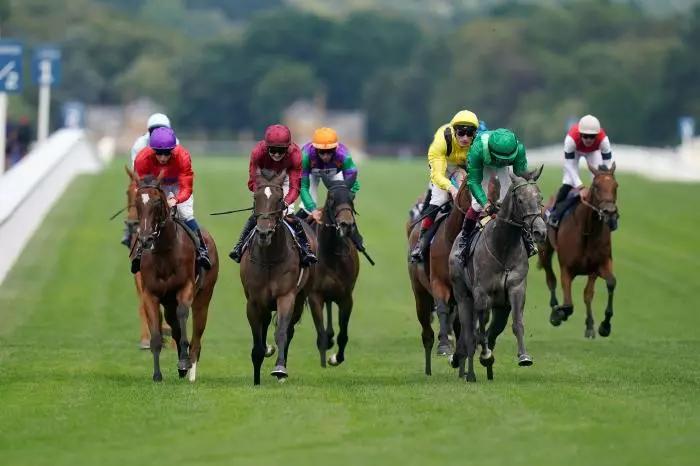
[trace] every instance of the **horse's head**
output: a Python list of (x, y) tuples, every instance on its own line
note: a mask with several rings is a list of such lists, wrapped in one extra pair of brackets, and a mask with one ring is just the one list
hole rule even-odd
[(459, 168), (452, 173), (450, 180), (454, 182), (458, 188), (458, 193), (456, 201), (456, 208), (464, 215), (471, 205), (471, 195), (466, 182), (467, 174), (466, 170)]
[(254, 195), (254, 215), (256, 219), (256, 228), (260, 244), (264, 246), (269, 246), (272, 240), (272, 236), (277, 227), (280, 223), (285, 211), (283, 185), (286, 174), (285, 171), (279, 174), (263, 169), (261, 174), (256, 177), (256, 189)]
[(616, 206), (618, 184), (614, 175), (616, 165), (614, 161), (610, 169), (603, 165), (596, 168), (589, 164), (589, 168), (594, 176), (588, 195), (588, 201), (597, 211), (602, 220), (606, 223), (611, 224), (616, 223), (619, 216), (617, 205)]
[(135, 200), (139, 223), (138, 232), (139, 241), (143, 247), (147, 249), (152, 247), (154, 241), (158, 238), (162, 229), (169, 217), (169, 210), (165, 193), (161, 190), (160, 185), (163, 175), (163, 171), (158, 177), (148, 176), (140, 178), (135, 173), (133, 178), (136, 183)]
[(328, 222), (335, 227), (338, 233), (341, 237), (345, 237), (349, 235), (356, 226), (355, 224), (354, 195), (351, 191), (351, 185), (343, 180), (332, 180), (323, 174), (322, 179), (328, 191), (324, 211)]
[(530, 233), (536, 242), (543, 242), (546, 237), (547, 228), (542, 215), (542, 194), (536, 182), (542, 171), (543, 167), (542, 165), (537, 169), (526, 173), (521, 177), (510, 174), (512, 184), (509, 189), (510, 204), (504, 213), (509, 215), (511, 221), (519, 225)]

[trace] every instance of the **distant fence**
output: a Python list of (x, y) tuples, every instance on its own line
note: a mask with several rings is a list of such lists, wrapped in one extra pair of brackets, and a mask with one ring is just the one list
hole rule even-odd
[(62, 194), (74, 177), (83, 173), (95, 173), (101, 170), (104, 164), (95, 147), (86, 137), (85, 132), (81, 130), (64, 129), (56, 132), (43, 143), (38, 145), (17, 164), (0, 177), (0, 284), (2, 282), (33, 234), (42, 222), (45, 216)]

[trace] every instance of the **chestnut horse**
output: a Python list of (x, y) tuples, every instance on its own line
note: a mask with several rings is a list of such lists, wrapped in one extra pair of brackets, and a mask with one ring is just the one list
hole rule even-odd
[[(547, 285), (550, 291), (550, 304), (551, 308), (550, 323), (557, 327), (573, 313), (571, 286), (574, 277), (587, 274), (588, 280), (584, 292), (584, 300), (587, 310), (585, 338), (595, 338), (594, 321), (591, 305), (594, 294), (594, 287), (597, 277), (602, 277), (606, 282), (608, 293), (608, 301), (604, 319), (599, 326), (598, 333), (605, 338), (611, 333), (611, 319), (613, 315), (613, 294), (617, 283), (613, 271), (610, 223), (616, 225), (619, 214), (616, 203), (618, 184), (614, 176), (615, 162), (610, 169), (602, 165), (598, 169), (588, 166), (594, 176), (590, 189), (582, 192), (579, 202), (570, 214), (562, 219), (558, 229), (548, 227), (548, 240), (539, 249), (539, 264), (545, 271)], [(552, 257), (555, 251), (559, 261), (564, 303), (559, 306), (556, 295), (556, 279), (552, 267)]]
[[(345, 358), (344, 354), (348, 339), (348, 325), (353, 306), (353, 291), (359, 272), (359, 259), (357, 250), (350, 237), (353, 228), (356, 228), (354, 204), (350, 187), (342, 180), (334, 181), (324, 178), (322, 179), (328, 190), (321, 223), (316, 225), (316, 232), (318, 239), (318, 262), (316, 266), (315, 277), (308, 299), (317, 333), (317, 345), (320, 355), (321, 366), (326, 368), (326, 350), (332, 346), (331, 306), (334, 301), (338, 306), (339, 319), (338, 352), (327, 359), (331, 367), (341, 364)], [(325, 303), (328, 315), (328, 327), (324, 330), (323, 313)]]
[[(246, 308), (253, 339), (253, 346), (251, 352), (254, 385), (260, 385), (260, 371), (264, 357), (272, 352), (266, 345), (267, 331), (272, 318), (272, 311), (277, 310), (277, 325), (275, 336), (278, 353), (276, 364), (271, 374), (281, 381), (289, 377), (286, 366), (290, 344), (294, 334), (294, 326), (300, 319), (305, 301), (313, 281), (314, 265), (305, 268), (301, 267), (298, 248), (292, 233), (284, 220), (285, 211), (283, 185), (286, 172), (275, 175), (264, 170), (262, 175), (257, 176), (254, 197), (254, 212), (257, 222), (252, 238), (248, 240), (250, 245), (243, 254), (240, 269), (240, 276), (247, 302)], [(309, 226), (302, 222), (309, 239), (310, 246), (315, 252), (316, 244), (313, 232)]]
[[(465, 170), (457, 170), (456, 175), (459, 186), (457, 200), (447, 217), (437, 228), (430, 246), (424, 263), (408, 263), (408, 271), (415, 300), (417, 317), (422, 328), (422, 338), (425, 354), (425, 375), (431, 375), (431, 353), (434, 342), (434, 332), (431, 326), (431, 318), (434, 305), (440, 322), (439, 345), (440, 354), (447, 354), (452, 352), (448, 337), (452, 327), (451, 321), (455, 315), (455, 305), (449, 273), (448, 264), (449, 255), (454, 241), (460, 232), (465, 214), (471, 203), (471, 197), (465, 181), (466, 174)], [(409, 231), (409, 252), (419, 239), (420, 221)]]
[[(138, 240), (144, 248), (141, 264), (142, 296), (146, 311), (150, 334), (150, 348), (153, 355), (153, 380), (158, 382), (162, 380), (160, 368), (160, 353), (162, 345), (160, 305), (163, 305), (165, 318), (172, 330), (172, 336), (178, 348), (178, 373), (181, 378), (187, 375), (191, 382), (195, 382), (197, 365), (201, 352), (201, 341), (206, 325), (209, 305), (218, 276), (218, 254), (214, 240), (208, 232), (201, 230), (210, 254), (212, 265), (210, 271), (196, 270), (196, 246), (184, 227), (173, 219), (164, 193), (160, 187), (162, 174), (157, 178), (148, 175), (142, 179), (134, 175), (137, 184), (136, 203), (139, 221)], [(193, 317), (193, 333), (191, 345), (187, 335), (187, 322), (191, 306)]]

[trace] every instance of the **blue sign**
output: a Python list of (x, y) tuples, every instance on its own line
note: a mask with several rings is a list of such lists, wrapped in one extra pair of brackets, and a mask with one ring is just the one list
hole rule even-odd
[(695, 120), (693, 117), (685, 116), (678, 119), (678, 124), (680, 136), (682, 142), (688, 141), (694, 137), (695, 133)]
[(63, 128), (68, 128), (77, 129), (84, 128), (85, 122), (85, 105), (81, 102), (74, 101), (64, 102), (62, 107), (63, 123)]
[(21, 91), (22, 83), (22, 46), (19, 42), (11, 40), (0, 40), (0, 92), (17, 93)]
[(34, 84), (54, 86), (60, 84), (61, 74), (61, 51), (57, 47), (50, 45), (46, 45), (36, 48), (34, 51), (32, 63), (32, 76)]

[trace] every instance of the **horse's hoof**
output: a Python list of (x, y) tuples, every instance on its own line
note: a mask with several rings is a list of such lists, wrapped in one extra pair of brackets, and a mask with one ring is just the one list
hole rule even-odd
[(573, 306), (563, 305), (558, 307), (559, 311), (562, 313), (562, 319), (563, 321), (567, 321), (569, 316), (570, 317), (573, 313), (574, 309), (573, 310)]
[(465, 376), (465, 381), (468, 382), (476, 382), (476, 377), (474, 373), (467, 373)]
[(558, 308), (553, 308), (550, 315), (550, 321), (551, 325), (556, 327), (562, 324), (563, 316)]
[(492, 353), (486, 358), (480, 358), (479, 360), (482, 366), (485, 367), (489, 368), (489, 367), (493, 366), (494, 362), (495, 362), (495, 358)]
[(437, 356), (448, 356), (452, 354), (452, 348), (448, 341), (447, 343), (442, 343), (438, 345), (436, 352)]
[(148, 339), (144, 339), (139, 341), (139, 349), (144, 350), (149, 350), (150, 348), (150, 340)]
[(154, 373), (153, 376), (153, 381), (156, 382), (160, 382), (164, 379), (163, 378), (161, 373)]
[(189, 382), (195, 382), (196, 378), (197, 362), (194, 362), (191, 368), (187, 371), (187, 375)]
[(599, 335), (603, 337), (607, 337), (610, 335), (611, 331), (611, 325), (608, 323), (602, 322), (599, 327), (598, 331)]
[(584, 336), (586, 338), (594, 339), (595, 337), (595, 332), (593, 328), (586, 328)]
[(178, 374), (181, 379), (185, 377), (187, 374), (188, 370), (184, 369), (178, 369)]
[(267, 358), (270, 357), (275, 354), (276, 350), (275, 346), (271, 345), (267, 344), (269, 345), (266, 345), (265, 357)]
[[(184, 371), (186, 374), (186, 371), (192, 367), (192, 365), (191, 361), (188, 357), (187, 359), (182, 359), (178, 360), (178, 371)], [(180, 376), (184, 378), (184, 375)]]
[(527, 354), (523, 354), (518, 356), (518, 365), (522, 367), (527, 367), (532, 365), (533, 361), (531, 357)]
[(451, 354), (448, 358), (448, 361), (450, 365), (453, 369), (457, 369), (459, 366), (459, 359), (455, 354)]
[(338, 359), (337, 354), (332, 354), (328, 359), (328, 364), (329, 364), (334, 367), (338, 366), (344, 361)]
[(277, 377), (278, 379), (282, 379), (288, 377), (288, 374), (285, 366), (279, 365), (278, 365), (271, 371), (270, 375), (273, 376)]

